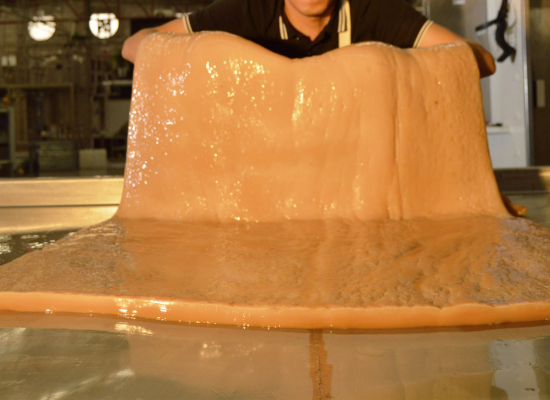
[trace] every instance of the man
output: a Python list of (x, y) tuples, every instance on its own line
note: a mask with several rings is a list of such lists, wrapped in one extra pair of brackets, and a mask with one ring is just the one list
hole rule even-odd
[(495, 65), (493, 57), (477, 43), (468, 41), (443, 27), (428, 20), (402, 0), (221, 0), (201, 10), (165, 24), (157, 28), (141, 30), (125, 41), (122, 53), (123, 57), (129, 61), (134, 62), (139, 45), (147, 34), (158, 31), (167, 31), (184, 34), (202, 31), (223, 31), (232, 33), (257, 43), (268, 49), (291, 58), (299, 58), (320, 54), (353, 43), (368, 41), (381, 41), (401, 48), (418, 47), (427, 47), (457, 41), (466, 41), (474, 52), (480, 71), (481, 78), (495, 73)]

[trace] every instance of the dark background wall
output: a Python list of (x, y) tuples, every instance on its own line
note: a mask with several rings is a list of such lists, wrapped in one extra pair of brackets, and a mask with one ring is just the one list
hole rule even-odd
[(530, 35), (533, 90), (537, 80), (544, 80), (546, 84), (546, 107), (542, 108), (537, 108), (533, 100), (534, 150), (535, 165), (550, 165), (550, 96), (548, 92), (550, 89), (550, 0), (531, 0), (530, 7), (530, 14), (531, 30)]

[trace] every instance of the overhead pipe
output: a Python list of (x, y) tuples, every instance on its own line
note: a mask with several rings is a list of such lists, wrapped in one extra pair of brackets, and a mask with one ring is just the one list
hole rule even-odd
[(63, 0), (64, 3), (70, 8), (73, 13), (77, 18), (77, 21), (87, 21), (80, 14), (76, 8), (71, 4), (70, 0)]
[[(110, 5), (104, 0), (102, 0), (102, 2), (105, 6), (109, 12), (110, 13), (115, 14)], [(116, 14), (117, 16), (118, 19), (118, 14)]]
[(151, 16), (148, 12), (146, 8), (141, 4), (139, 0), (134, 0), (134, 3), (138, 5), (142, 10), (147, 17), (151, 17)]

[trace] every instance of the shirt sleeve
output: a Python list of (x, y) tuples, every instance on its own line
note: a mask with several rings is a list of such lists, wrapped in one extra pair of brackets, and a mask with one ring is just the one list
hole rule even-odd
[(221, 31), (231, 33), (246, 38), (250, 39), (257, 36), (256, 30), (252, 22), (251, 13), (250, 1), (246, 0), (220, 0), (198, 11), (192, 13), (188, 15), (187, 20), (193, 32), (206, 31)]
[[(358, 2), (357, 18), (352, 17), (359, 32), (360, 40), (373, 40), (386, 43), (403, 48), (409, 48), (417, 45), (417, 39), (425, 30), (429, 25), (428, 19), (403, 0), (372, 0)], [(353, 21), (352, 23), (352, 31), (354, 30)]]

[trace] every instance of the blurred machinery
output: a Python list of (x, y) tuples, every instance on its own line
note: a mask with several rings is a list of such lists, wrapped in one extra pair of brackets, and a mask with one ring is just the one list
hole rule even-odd
[[(106, 148), (108, 157), (123, 162), (131, 91), (132, 65), (121, 58), (120, 51), (124, 40), (138, 29), (157, 25), (208, 4), (215, 0), (189, 0), (178, 2), (171, 0), (112, 0), (7, 0), (0, 3), (0, 160), (0, 176), (34, 176), (47, 165), (58, 165), (62, 168), (72, 168), (75, 154), (68, 150), (54, 152), (42, 150), (56, 145), (42, 146), (42, 142), (72, 142), (61, 146), (68, 149)], [(517, 52), (499, 64), (496, 75), (482, 80), (491, 154), (495, 168), (514, 168), (535, 165), (550, 165), (550, 114), (546, 112), (545, 81), (550, 78), (547, 26), (550, 26), (550, 10), (546, 0), (508, 0), (503, 37)], [(504, 0), (407, 0), (428, 17), (469, 39), (479, 42), (497, 58), (503, 53), (495, 38), (497, 23), (476, 31), (477, 27), (498, 17)], [(41, 28), (39, 35), (31, 34), (30, 28)]]
[(141, 27), (158, 25), (180, 14), (204, 6), (212, 1), (206, 0), (141, 2), (132, 0), (105, 1), (101, 0), (43, 0), (39, 1), (9, 0), (0, 4), (0, 152), (0, 176), (36, 176), (40, 170), (57, 171), (78, 168), (78, 150), (105, 145), (109, 156), (124, 160), (132, 75), (133, 69), (131, 64), (122, 59), (120, 52), (125, 39)]

